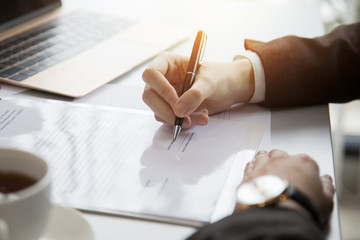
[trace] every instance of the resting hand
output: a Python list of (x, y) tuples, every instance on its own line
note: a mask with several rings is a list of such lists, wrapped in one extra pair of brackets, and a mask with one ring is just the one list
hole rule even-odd
[[(334, 185), (333, 187), (332, 179), (329, 175), (319, 176), (319, 169), (317, 163), (306, 154), (290, 155), (283, 151), (277, 150), (273, 150), (269, 152), (261, 151), (258, 153), (253, 161), (248, 163), (245, 169), (243, 182), (246, 182), (256, 177), (269, 174), (278, 176), (287, 179), (303, 193), (310, 198), (317, 208), (319, 209), (320, 213), (324, 220), (328, 219), (333, 207)], [(293, 204), (289, 205), (284, 206), (294, 208), (301, 212), (305, 212), (300, 207)]]
[(195, 80), (191, 88), (180, 97), (187, 67), (189, 59), (187, 57), (170, 53), (163, 53), (156, 57), (153, 61), (143, 73), (143, 79), (146, 84), (143, 96), (144, 102), (154, 111), (156, 120), (173, 126), (176, 116), (185, 118), (182, 128), (188, 128), (193, 125), (206, 125), (209, 121), (208, 115), (217, 113), (225, 110), (235, 103), (246, 102), (250, 100), (254, 91), (253, 75), (252, 68), (250, 61), (246, 59), (223, 63), (203, 62), (196, 75)]

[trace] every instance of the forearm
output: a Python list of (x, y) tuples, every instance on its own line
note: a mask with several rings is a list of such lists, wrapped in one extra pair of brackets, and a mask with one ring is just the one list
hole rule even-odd
[(271, 207), (273, 208), (254, 208), (241, 211), (223, 219), (218, 222), (209, 225), (201, 229), (187, 240), (215, 240), (238, 239), (248, 240), (253, 239), (269, 239), (270, 237), (273, 239), (296, 239), (300, 240), (319, 239), (325, 239), (326, 234), (309, 218), (301, 214), (296, 211), (284, 208)]
[(360, 23), (341, 27), (329, 34), (319, 38), (309, 39), (292, 36), (282, 38), (266, 43), (262, 43), (249, 40), (245, 40), (245, 48), (255, 52), (260, 56), (265, 71), (266, 91), (265, 100), (263, 104), (269, 106), (292, 106), (297, 105), (320, 104), (331, 102), (343, 102), (359, 98), (360, 94)]

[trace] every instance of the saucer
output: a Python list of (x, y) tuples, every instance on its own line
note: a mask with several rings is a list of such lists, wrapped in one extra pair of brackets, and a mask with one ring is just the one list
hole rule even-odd
[(58, 204), (54, 204), (51, 211), (49, 220), (48, 225), (45, 231), (40, 240), (61, 240), (65, 239), (88, 240), (94, 240), (94, 236), (91, 228), (87, 221), (84, 219), (79, 211), (67, 208)]

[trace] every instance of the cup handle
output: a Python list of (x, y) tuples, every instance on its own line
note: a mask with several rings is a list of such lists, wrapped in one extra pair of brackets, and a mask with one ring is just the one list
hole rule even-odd
[(8, 226), (4, 220), (0, 219), (0, 240), (9, 240), (9, 235)]

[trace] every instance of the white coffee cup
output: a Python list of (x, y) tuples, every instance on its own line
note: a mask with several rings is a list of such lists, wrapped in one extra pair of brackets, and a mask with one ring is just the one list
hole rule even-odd
[(21, 190), (5, 194), (1, 194), (0, 199), (0, 239), (13, 240), (38, 240), (41, 236), (46, 227), (51, 208), (50, 191), (51, 181), (50, 170), (48, 165), (45, 160), (31, 153), (20, 150), (8, 148), (0, 148), (0, 172), (12, 172), (29, 176), (35, 179), (35, 183)]

